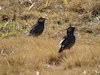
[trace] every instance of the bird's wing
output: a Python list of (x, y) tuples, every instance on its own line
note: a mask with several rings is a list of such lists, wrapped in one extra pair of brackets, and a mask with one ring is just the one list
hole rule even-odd
[[(62, 40), (61, 40), (59, 44), (59, 48), (65, 46), (63, 45), (65, 41), (66, 37), (67, 39), (67, 34), (66, 36), (64, 36)], [(63, 44), (62, 45), (62, 43), (63, 43)]]
[(59, 49), (61, 47), (61, 43), (64, 41), (64, 37), (60, 42), (59, 45)]
[(73, 37), (69, 37), (67, 36), (65, 37), (64, 38), (64, 39), (61, 43), (61, 47), (67, 47), (71, 44)]
[(30, 30), (30, 33), (40, 28), (39, 27), (38, 23), (37, 22), (35, 25), (34, 24)]
[(36, 23), (36, 24), (32, 26), (32, 27), (27, 35), (30, 36), (34, 31), (38, 29), (38, 23)]

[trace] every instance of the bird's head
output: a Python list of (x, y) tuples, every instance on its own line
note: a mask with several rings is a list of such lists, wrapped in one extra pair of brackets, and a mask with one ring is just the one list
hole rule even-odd
[(44, 23), (45, 21), (45, 17), (40, 17), (38, 21), (40, 23)]
[(67, 34), (73, 34), (74, 33), (75, 27), (74, 26), (70, 26), (67, 30)]

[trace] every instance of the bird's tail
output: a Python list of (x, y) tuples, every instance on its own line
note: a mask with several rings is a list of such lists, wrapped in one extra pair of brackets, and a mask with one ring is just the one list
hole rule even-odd
[(58, 52), (58, 53), (62, 53), (63, 51), (63, 49), (61, 47), (59, 51)]

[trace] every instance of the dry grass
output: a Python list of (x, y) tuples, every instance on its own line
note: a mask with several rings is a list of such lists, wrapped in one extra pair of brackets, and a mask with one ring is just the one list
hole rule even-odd
[[(54, 70), (54, 73), (57, 71), (57, 73), (62, 72), (68, 73), (71, 71), (66, 71), (72, 69), (71, 74), (74, 68), (76, 68), (76, 73), (78, 73), (77, 69), (78, 70), (80, 67), (81, 71), (87, 70), (85, 71), (95, 71), (95, 70), (99, 71), (100, 69), (98, 66), (100, 66), (100, 56), (99, 58), (100, 50), (100, 46), (96, 45), (91, 45), (84, 43), (80, 41), (80, 45), (77, 41), (76, 44), (70, 51), (65, 52), (65, 50), (62, 54), (58, 54), (57, 52), (59, 48), (58, 49), (58, 45), (59, 39), (55, 39), (48, 37), (45, 36), (45, 34), (37, 38), (29, 37), (27, 37), (23, 35), (23, 37), (15, 38), (6, 39), (2, 40), (1, 38), (0, 42), (1, 40), (0, 46), (0, 50), (4, 49), (4, 51), (3, 55), (0, 55), (0, 70), (1, 68), (0, 72), (2, 75), (5, 74), (9, 74), (7, 75), (14, 74), (21, 74), (21, 73), (25, 75), (30, 74), (30, 75), (38, 71), (43, 75), (46, 74), (44, 75), (50, 74), (51, 70), (53, 72)], [(89, 69), (85, 68), (84, 67), (89, 67)], [(83, 72), (79, 72), (79, 75), (81, 73)], [(91, 68), (93, 67), (94, 69)], [(82, 69), (83, 67), (84, 69)], [(54, 75), (53, 73), (52, 74)]]
[[(36, 3), (32, 9), (28, 10), (31, 5), (30, 1), (21, 3), (15, 2), (18, 0), (7, 0), (9, 1), (2, 0), (2, 2), (0, 2), (0, 6), (4, 8), (0, 11), (0, 62), (0, 75), (36, 75), (36, 72), (39, 71), (40, 75), (84, 75), (85, 71), (87, 74), (85, 75), (93, 75), (95, 74), (100, 75), (100, 24), (100, 16), (99, 18), (100, 12), (100, 1), (98, 0), (41, 0), (37, 2), (37, 0), (32, 0), (32, 2), (36, 2)], [(75, 34), (77, 39), (76, 44), (72, 47), (70, 51), (66, 50), (63, 53), (59, 54), (57, 53), (59, 49), (59, 43), (62, 38), (66, 33), (66, 31), (62, 29), (66, 28), (70, 25), (77, 25), (77, 30), (76, 28)], [(40, 16), (45, 16), (46, 18), (45, 29), (42, 35), (38, 37), (27, 37), (26, 35), (29, 30), (29, 29), (37, 20)], [(2, 16), (5, 15), (8, 17), (8, 24), (6, 25), (7, 22), (2, 22)], [(88, 33), (87, 30), (90, 30), (94, 33)], [(67, 1), (66, 3), (63, 1)], [(95, 72), (97, 71), (98, 73)]]

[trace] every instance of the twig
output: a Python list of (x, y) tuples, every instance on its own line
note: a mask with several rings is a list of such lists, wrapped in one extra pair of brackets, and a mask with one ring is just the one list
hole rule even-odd
[(8, 20), (8, 22), (3, 26), (8, 26), (6, 25), (10, 22)]
[(4, 53), (4, 49), (1, 50), (1, 54), (3, 57)]
[(34, 3), (29, 7), (28, 11), (33, 7), (36, 3)]
[(10, 68), (10, 64), (7, 60), (8, 67)]
[(40, 1), (38, 0), (36, 1), (38, 2), (32, 3), (32, 1), (29, 1), (33, 4), (29, 7), (28, 11), (37, 3)]
[(0, 11), (2, 9), (1, 5), (0, 7)]
[(33, 1), (29, 0), (30, 2), (31, 4), (32, 2)]

